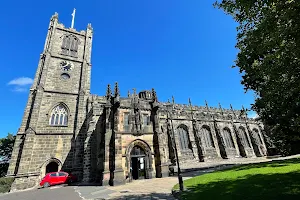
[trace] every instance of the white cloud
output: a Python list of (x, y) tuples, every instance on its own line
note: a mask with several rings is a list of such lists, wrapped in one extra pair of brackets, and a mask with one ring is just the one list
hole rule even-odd
[(28, 88), (24, 87), (17, 87), (12, 90), (15, 92), (27, 92), (28, 90)]
[(9, 82), (8, 81), (8, 85), (13, 85), (22, 86), (31, 85), (33, 83), (33, 79), (32, 79), (28, 77), (22, 77), (14, 79)]

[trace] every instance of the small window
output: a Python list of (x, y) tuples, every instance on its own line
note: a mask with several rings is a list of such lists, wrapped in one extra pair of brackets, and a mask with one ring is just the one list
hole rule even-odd
[(124, 113), (123, 123), (124, 129), (124, 130), (128, 132), (130, 128), (129, 127), (130, 122), (129, 121), (129, 113)]
[(57, 173), (53, 173), (49, 175), (52, 177), (56, 177)]
[(150, 125), (150, 117), (147, 115), (143, 115), (143, 125), (145, 126)]
[(124, 113), (124, 125), (128, 125), (129, 123), (129, 114), (128, 113)]

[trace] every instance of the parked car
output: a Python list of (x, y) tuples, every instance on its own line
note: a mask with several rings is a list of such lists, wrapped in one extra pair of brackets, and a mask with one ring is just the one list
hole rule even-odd
[(45, 188), (54, 185), (63, 184), (76, 182), (77, 181), (77, 177), (69, 173), (61, 171), (57, 172), (53, 172), (47, 173), (43, 179), (41, 180), (40, 185), (41, 186)]

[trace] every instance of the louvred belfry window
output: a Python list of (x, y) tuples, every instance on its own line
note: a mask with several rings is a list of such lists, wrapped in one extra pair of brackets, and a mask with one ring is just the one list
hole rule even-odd
[(73, 57), (77, 57), (78, 55), (78, 46), (80, 42), (79, 41), (77, 37), (72, 35), (65, 35), (63, 39), (61, 49), (62, 47), (62, 54), (65, 55)]

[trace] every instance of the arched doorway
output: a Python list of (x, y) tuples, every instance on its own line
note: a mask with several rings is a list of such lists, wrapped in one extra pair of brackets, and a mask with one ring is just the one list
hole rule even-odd
[(141, 140), (134, 140), (128, 147), (126, 153), (127, 163), (126, 161), (127, 170), (128, 168), (129, 181), (133, 179), (135, 180), (138, 179), (147, 179), (152, 178), (152, 170), (153, 172), (152, 165), (152, 153), (150, 148), (148, 144)]
[(131, 171), (132, 179), (136, 180), (139, 179), (145, 179), (146, 177), (145, 168), (146, 156), (145, 151), (139, 146), (134, 146), (130, 154), (131, 164), (130, 162), (130, 167)]
[(46, 167), (46, 174), (52, 172), (57, 172), (59, 167), (58, 163), (53, 161), (49, 163)]

